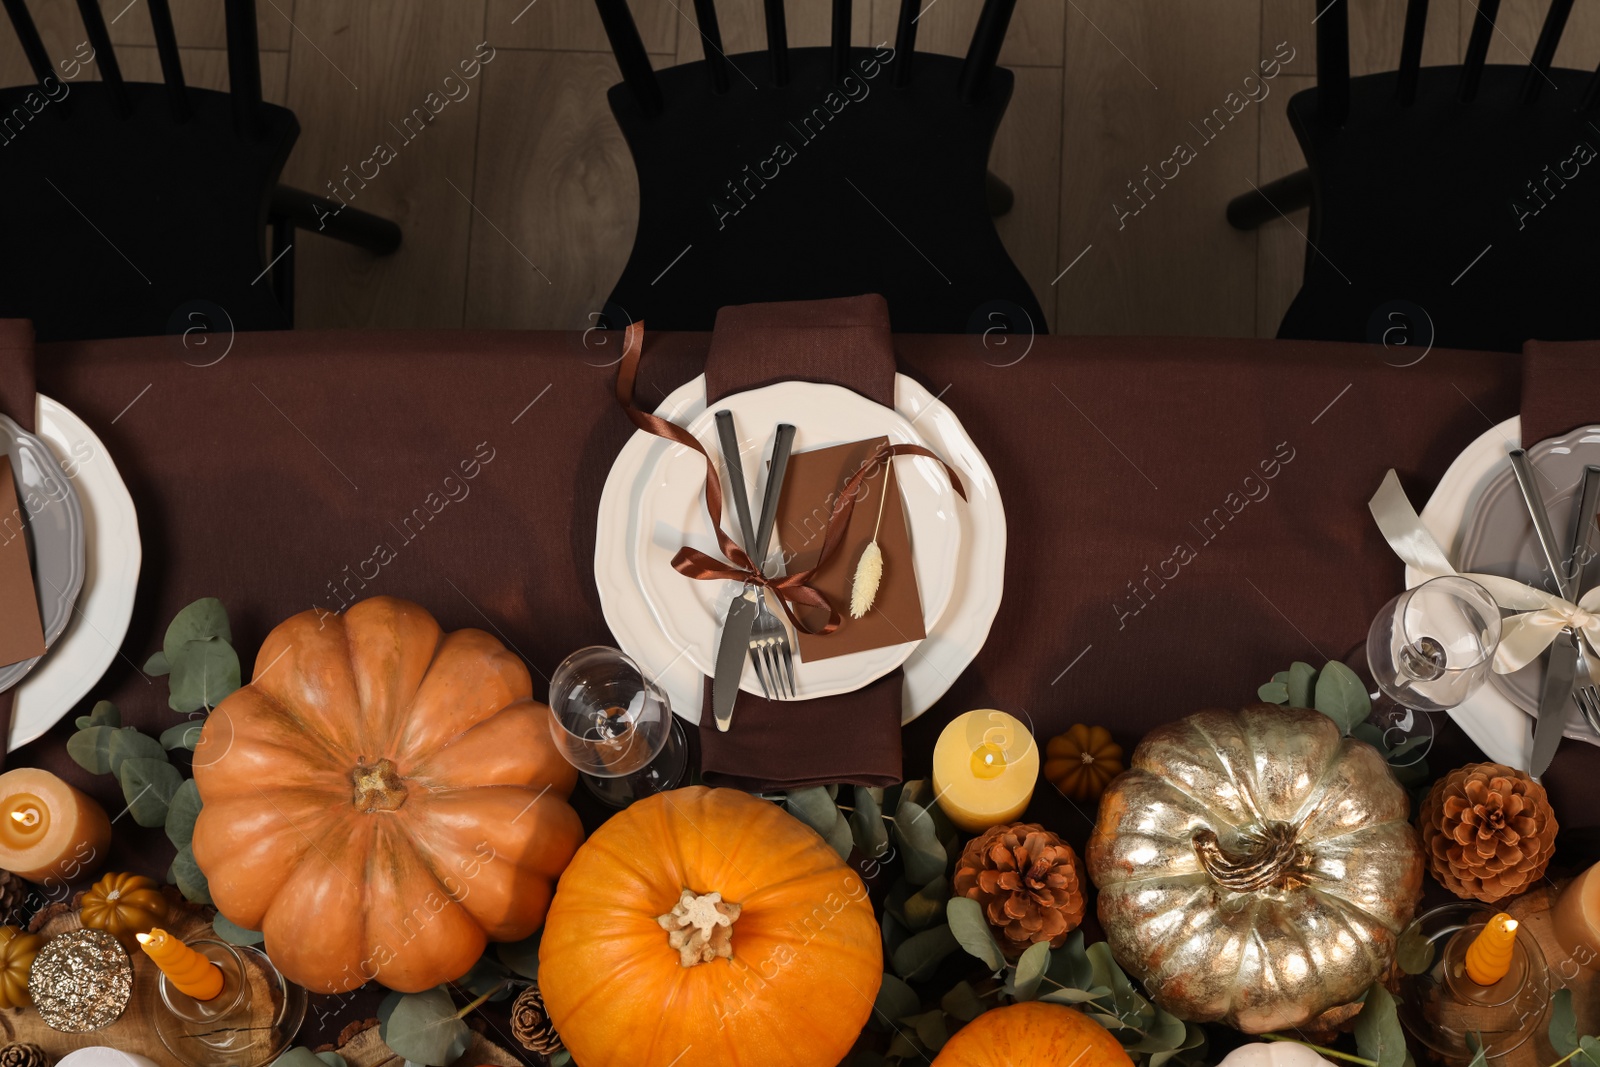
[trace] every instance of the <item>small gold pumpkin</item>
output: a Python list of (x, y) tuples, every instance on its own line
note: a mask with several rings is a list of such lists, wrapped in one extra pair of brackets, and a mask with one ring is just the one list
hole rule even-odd
[(135, 874), (111, 872), (105, 875), (83, 894), (80, 906), (80, 920), (85, 928), (100, 930), (115, 936), (128, 947), (134, 946), (136, 934), (146, 933), (168, 920), (168, 903), (157, 884), (149, 878)]
[(0, 1008), (29, 1007), (32, 1003), (28, 983), (31, 967), (36, 956), (47, 940), (41, 935), (28, 933), (16, 926), (0, 926)]
[(1074, 724), (1065, 733), (1050, 739), (1047, 745), (1043, 776), (1069, 798), (1080, 801), (1098, 800), (1111, 780), (1124, 770), (1123, 749), (1113, 741), (1110, 732), (1103, 727)]

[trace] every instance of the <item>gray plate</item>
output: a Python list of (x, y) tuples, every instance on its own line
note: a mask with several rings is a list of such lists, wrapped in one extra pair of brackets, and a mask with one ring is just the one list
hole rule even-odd
[[(1509, 464), (1485, 488), (1474, 510), (1465, 520), (1458, 570), (1507, 576), (1552, 593), (1557, 593)], [(1561, 437), (1544, 440), (1528, 448), (1557, 538), (1564, 547), (1570, 535), (1574, 500), (1586, 464), (1600, 464), (1600, 426), (1587, 426)], [(1536, 715), (1545, 668), (1542, 656), (1511, 675), (1490, 674), (1491, 682), (1511, 701), (1530, 715)], [(1563, 736), (1600, 745), (1600, 738), (1574, 707)], [(1599, 666), (1586, 656), (1592, 671)]]
[[(52, 648), (66, 628), (85, 578), (86, 558), (85, 523), (76, 490), (43, 440), (24, 431), (9, 417), (0, 414), (0, 446), (10, 458), (16, 483), (19, 507), (30, 552), (47, 648)], [(0, 668), (0, 692), (21, 682), (41, 657)]]

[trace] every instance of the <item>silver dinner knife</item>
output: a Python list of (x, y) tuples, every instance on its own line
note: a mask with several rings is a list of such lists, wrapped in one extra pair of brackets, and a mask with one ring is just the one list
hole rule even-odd
[[(1570, 628), (1564, 628), (1550, 644), (1534, 733), (1529, 773), (1538, 778), (1547, 769), (1559, 744), (1572, 700), (1578, 654), (1575, 636)], [(1551, 572), (1557, 582), (1559, 595), (1568, 598), (1575, 583), (1567, 565), (1574, 553), (1562, 553), (1557, 545), (1546, 507), (1536, 484), (1525, 450), (1518, 448), (1509, 453), (1515, 477), (1533, 523), (1536, 535)]]
[[(750, 634), (758, 613), (759, 588), (747, 584), (730, 604), (716, 652), (712, 685), (712, 704), (715, 723), (720, 733), (730, 729), (733, 710), (740, 688), (740, 681), (749, 649)], [(740, 451), (731, 411), (721, 410), (715, 416), (724, 462), (729, 474), (730, 487), (747, 554), (758, 569), (761, 561), (755, 558), (755, 531), (751, 516)]]

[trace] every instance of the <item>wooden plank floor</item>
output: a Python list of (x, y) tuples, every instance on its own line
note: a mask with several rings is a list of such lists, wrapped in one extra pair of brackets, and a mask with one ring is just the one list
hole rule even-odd
[[(454, 326), (580, 329), (590, 325), (627, 257), (635, 230), (637, 186), (629, 155), (603, 98), (617, 71), (591, 0), (257, 0), (265, 95), (296, 110), (303, 130), (284, 179), (309, 190), (343, 189), (353, 204), (398, 220), (406, 233), (401, 252), (382, 261), (305, 233), (298, 240), (298, 320), (305, 327)], [(1298, 287), (1304, 256), (1304, 211), (1245, 235), (1227, 227), (1222, 210), (1229, 197), (1300, 167), (1300, 152), (1284, 115), (1289, 96), (1315, 83), (1314, 0), (1019, 0), (1001, 60), (1016, 72), (1016, 91), (992, 153), (991, 168), (1014, 187), (1017, 205), (996, 226), (1040, 298), (1054, 332), (1270, 336)], [(227, 76), (221, 0), (171, 0), (190, 83), (223, 89)], [(690, 0), (632, 0), (641, 35), (658, 68), (700, 59), (703, 45)], [(1394, 67), (1406, 0), (1351, 0), (1352, 71), (1359, 74)], [(73, 0), (28, 0), (49, 51), (65, 77), (96, 77)], [(159, 71), (144, 0), (101, 0), (126, 77), (154, 80)], [(983, 0), (923, 0), (918, 49), (962, 54)], [(1464, 50), (1476, 12), (1476, 0), (1433, 0), (1424, 62), (1455, 63)], [(1489, 60), (1524, 63), (1537, 35), (1548, 0), (1504, 0)], [(764, 41), (760, 0), (721, 0), (718, 9), (727, 54), (760, 48)], [(1556, 62), (1590, 70), (1600, 61), (1600, 6), (1579, 4)], [(893, 39), (899, 0), (856, 0), (852, 38), (858, 45)], [(830, 16), (823, 0), (787, 0), (791, 44), (824, 44)], [(26, 65), (11, 33), (0, 27), (0, 85), (29, 80)], [(351, 177), (382, 145), (395, 157), (370, 181)], [(1190, 150), (1175, 179), (1158, 176), (1182, 145)], [(1276, 78), (1245, 81), (1276, 58)], [(1227, 102), (1252, 95), (1236, 113)]]

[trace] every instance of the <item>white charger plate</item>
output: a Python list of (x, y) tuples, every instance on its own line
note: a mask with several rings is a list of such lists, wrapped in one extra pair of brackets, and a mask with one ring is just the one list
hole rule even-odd
[(7, 751), (37, 739), (66, 714), (96, 685), (118, 654), (130, 621), (143, 552), (133, 500), (104, 445), (85, 423), (62, 404), (41, 394), (37, 404), (37, 435), (48, 443), (76, 488), (84, 517), (87, 547), (86, 574), (67, 629), (30, 674), (18, 685)]
[[(636, 484), (642, 488), (643, 500), (632, 549), (643, 562), (637, 569), (643, 592), (663, 633), (703, 674), (712, 674), (721, 622), (739, 588), (734, 582), (693, 580), (672, 569), (671, 559), (685, 544), (719, 558), (720, 552), (704, 503), (705, 460), (691, 449), (662, 441), (664, 448), (652, 449)], [(884, 435), (894, 444), (926, 444), (904, 416), (840, 386), (801, 382), (783, 382), (725, 398), (686, 427), (714, 457), (721, 454), (715, 418), (717, 411), (730, 410), (734, 415), (753, 518), (758, 515), (765, 488), (764, 468), (772, 432), (780, 421), (796, 425), (795, 453)], [(941, 467), (929, 458), (896, 460), (894, 486), (900, 490), (912, 543), (912, 559), (922, 600), (925, 632), (937, 623), (953, 594), (961, 546), (962, 507)], [(898, 644), (809, 662), (796, 658), (796, 699), (810, 699), (858, 690), (902, 664), (916, 648), (917, 639)], [(724, 528), (739, 542), (731, 492), (725, 494)], [(756, 695), (763, 691), (747, 659), (740, 687)]]
[[(942, 456), (962, 477), (969, 498), (957, 514), (963, 516), (961, 557), (949, 605), (904, 663), (902, 722), (909, 722), (933, 705), (980, 652), (999, 608), (1004, 582), (1006, 525), (1003, 507), (992, 471), (951, 410), (911, 378), (896, 375), (895, 410), (909, 421), (930, 449)], [(653, 449), (675, 446), (640, 431), (623, 446), (603, 488), (598, 516), (596, 542), (596, 579), (604, 616), (618, 644), (667, 693), (675, 711), (688, 722), (698, 722), (704, 698), (705, 674), (689, 660), (686, 648), (669, 640), (658, 625), (643, 591), (637, 556), (629, 550), (640, 523), (643, 497), (638, 482)], [(671, 393), (655, 412), (681, 425), (689, 425), (706, 410), (703, 374)]]
[[(1458, 557), (1467, 516), (1502, 468), (1509, 468), (1508, 450), (1520, 446), (1520, 417), (1514, 416), (1482, 433), (1452, 462), (1419, 517), (1454, 564)], [(1533, 719), (1493, 685), (1485, 683), (1449, 714), (1476, 745), (1495, 761), (1526, 771), (1531, 750)], [(1407, 589), (1427, 581), (1429, 576), (1408, 566), (1404, 572)]]

